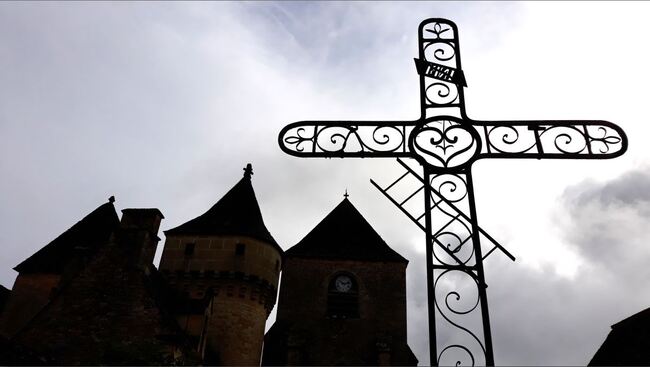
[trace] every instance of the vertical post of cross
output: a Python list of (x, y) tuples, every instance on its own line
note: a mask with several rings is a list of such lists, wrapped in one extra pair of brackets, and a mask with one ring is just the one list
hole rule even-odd
[[(431, 212), (429, 209), (431, 206), (431, 194), (430, 185), (424, 184), (425, 208), (425, 221), (426, 257), (427, 293), (428, 315), (429, 348), (430, 362), (430, 366), (437, 366), (437, 344), (435, 320), (435, 299), (433, 263), (433, 239), (430, 234), (432, 226)], [(430, 182), (430, 169), (424, 166), (424, 180), (426, 183)]]
[[(494, 366), (494, 359), (489, 316), (487, 295), (483, 264), (484, 256), (480, 241), (481, 230), (477, 221), (472, 178), (468, 168), (453, 173), (441, 172), (433, 166), (423, 166), (423, 173), (425, 220), (427, 284), (429, 347), (431, 365), (447, 364), (451, 358), (459, 358), (455, 353), (463, 353), (472, 365), (477, 363)], [(451, 276), (462, 276), (469, 282), (457, 284), (456, 290), (446, 291), (438, 284), (441, 279)], [(472, 289), (476, 292), (476, 304), (461, 310), (455, 307), (463, 307), (460, 303), (453, 307), (449, 302), (451, 296), (455, 302), (466, 300), (469, 293), (461, 297), (462, 288), (466, 293)], [(466, 324), (458, 323), (453, 316), (474, 314), (480, 318), (481, 324)], [(464, 192), (456, 197), (449, 197), (445, 199), (442, 193), (434, 188), (434, 180), (442, 187), (448, 185), (454, 188), (449, 191)], [(460, 343), (449, 334), (449, 330), (459, 330), (467, 345)], [(469, 344), (473, 344), (477, 348), (468, 348)], [(447, 218), (440, 223), (441, 215)], [(471, 246), (471, 252), (464, 249)], [(467, 215), (460, 214), (466, 209)], [(438, 341), (443, 343), (439, 349)], [(474, 354), (480, 350), (481, 354)]]
[(485, 350), (486, 366), (494, 366), (494, 359), (491, 334), (491, 330), (487, 297), (485, 277), (484, 275), (482, 250), (480, 244), (480, 234), (478, 224), (473, 187), (472, 173), (468, 171), (466, 176), (467, 180), (467, 189), (472, 230), (472, 239), (474, 247), (476, 262), (477, 284), (481, 307)]

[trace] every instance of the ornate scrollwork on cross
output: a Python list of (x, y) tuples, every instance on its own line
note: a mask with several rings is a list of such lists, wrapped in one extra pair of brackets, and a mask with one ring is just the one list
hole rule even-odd
[[(476, 160), (488, 158), (606, 159), (622, 155), (627, 150), (627, 139), (622, 129), (611, 122), (594, 120), (570, 121), (480, 121), (469, 118), (465, 112), (463, 88), (467, 86), (460, 60), (458, 32), (455, 24), (445, 19), (434, 18), (423, 21), (419, 27), (419, 52), (414, 64), (419, 77), (421, 116), (416, 121), (305, 121), (288, 124), (280, 133), (278, 138), (281, 149), (291, 155), (302, 157), (394, 157), (408, 171), (385, 189), (370, 181), (425, 233), (426, 245), (428, 309), (429, 313), (430, 364), (494, 365), (483, 261), (497, 249), (514, 261), (513, 256), (477, 224), (471, 168)], [(416, 177), (422, 185), (404, 199), (397, 200), (393, 193), (405, 177)], [(458, 332), (454, 338), (443, 341), (437, 340), (438, 326), (447, 325)], [(407, 209), (406, 204), (415, 197), (424, 198), (420, 213)], [(411, 158), (422, 165), (421, 176), (399, 158)], [(463, 323), (458, 318), (476, 314), (482, 323)], [(481, 237), (494, 246), (490, 249), (482, 249)], [(464, 296), (466, 290), (476, 291), (475, 298)], [(469, 299), (475, 300), (462, 309), (457, 306)], [(444, 279), (455, 278), (456, 283)]]
[(619, 156), (625, 151), (627, 144), (622, 131), (618, 126), (606, 121), (582, 121), (571, 124), (564, 121), (537, 121), (535, 122), (506, 122), (500, 123), (490, 122), (476, 127), (479, 132), (483, 131), (487, 143), (482, 156), (499, 156), (508, 155), (509, 157), (537, 155), (544, 158), (588, 158), (592, 159), (600, 155), (604, 158)]
[(357, 122), (325, 121), (315, 125), (311, 122), (300, 122), (289, 125), (282, 130), (279, 139), (282, 149), (289, 154), (301, 156), (355, 156), (359, 157), (380, 155), (391, 156), (407, 153), (406, 139), (414, 127), (414, 124), (400, 126), (389, 122)]

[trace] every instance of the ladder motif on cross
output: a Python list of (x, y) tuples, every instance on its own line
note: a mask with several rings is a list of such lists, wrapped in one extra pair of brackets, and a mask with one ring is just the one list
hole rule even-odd
[[(627, 140), (623, 130), (611, 122), (591, 120), (571, 121), (548, 120), (528, 121), (478, 121), (470, 119), (465, 112), (463, 88), (466, 84), (461, 66), (457, 27), (452, 21), (432, 17), (419, 25), (419, 57), (415, 61), (420, 87), (421, 117), (414, 121), (305, 121), (289, 124), (278, 134), (279, 145), (285, 153), (300, 157), (395, 157), (406, 172), (385, 188), (370, 180), (373, 185), (425, 232), (430, 356), (431, 365), (494, 364), (483, 261), (497, 248), (514, 261), (513, 256), (477, 224), (471, 169), (472, 163), (483, 158), (607, 159), (622, 155), (627, 150)], [(396, 189), (410, 180), (417, 183), (405, 197), (400, 197)], [(421, 175), (400, 158), (413, 158), (423, 166)], [(494, 246), (484, 252), (480, 240), (481, 235)], [(419, 199), (423, 205), (416, 211), (412, 204)]]

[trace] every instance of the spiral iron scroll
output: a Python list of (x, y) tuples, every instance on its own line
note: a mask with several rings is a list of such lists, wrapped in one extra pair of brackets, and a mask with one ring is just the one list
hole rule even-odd
[[(460, 68), (457, 51), (458, 43), (455, 27), (451, 24), (446, 22), (431, 22), (423, 26), (420, 35), (420, 46), (421, 52), (420, 57), (427, 61), (453, 68)], [(430, 78), (423, 78), (423, 86), (424, 102), (427, 107), (438, 107), (459, 106), (461, 103), (461, 92), (456, 84), (441, 80)]]
[[(477, 364), (481, 365), (485, 363), (484, 358), (486, 351), (484, 343), (477, 335), (482, 332), (479, 325), (472, 325), (467, 316), (473, 314), (480, 315), (480, 297), (477, 291), (479, 285), (474, 274), (470, 270), (446, 269), (435, 275), (434, 287), (436, 291), (435, 306), (437, 313), (445, 323), (439, 323), (440, 327), (447, 326), (457, 332), (446, 331), (454, 337), (444, 344), (437, 357), (437, 365), (473, 366)], [(446, 288), (438, 283), (446, 283)], [(445, 279), (455, 277), (455, 279)]]
[[(447, 200), (450, 204), (445, 203), (432, 191), (430, 201), (438, 204), (430, 210), (435, 223), (442, 224), (435, 232), (431, 233), (432, 238), (438, 246), (434, 246), (433, 256), (440, 264), (449, 265), (472, 265), (475, 252), (473, 244), (471, 223), (459, 216), (456, 208), (466, 208), (468, 197), (467, 184), (463, 176), (459, 174), (442, 174), (433, 176), (430, 180), (431, 187)], [(457, 207), (452, 209), (451, 205)], [(453, 254), (453, 258), (449, 253)]]
[(338, 123), (310, 125), (298, 123), (287, 126), (280, 134), (282, 149), (292, 154), (313, 154), (317, 156), (355, 155), (359, 156), (368, 155), (389, 155), (394, 157), (394, 153), (406, 153), (406, 136), (414, 127), (406, 125), (399, 125), (373, 122), (372, 125), (337, 122)]
[[(486, 142), (486, 152), (481, 155), (503, 156), (528, 156), (537, 154), (549, 158), (554, 156), (569, 158), (593, 158), (599, 155), (613, 157), (622, 154), (626, 149), (627, 142), (621, 129), (614, 125), (605, 121), (595, 121), (588, 123), (569, 124), (565, 122), (560, 123), (553, 121), (543, 123), (494, 123), (482, 126)], [(478, 131), (482, 130), (477, 126)]]
[[(430, 210), (432, 222), (439, 225), (430, 229), (431, 237), (439, 246), (433, 246), (434, 269), (432, 273), (434, 297), (435, 315), (440, 333), (450, 337), (438, 339), (441, 347), (436, 357), (437, 365), (473, 366), (486, 363), (486, 347), (483, 339), (478, 336), (483, 334), (482, 325), (471, 321), (481, 317), (481, 298), (479, 290), (481, 286), (476, 266), (480, 259), (476, 247), (481, 245), (474, 242), (476, 228), (475, 224), (460, 216), (458, 210), (470, 214), (471, 197), (467, 174), (438, 174), (429, 176), (430, 194), (430, 202), (434, 204)], [(453, 255), (449, 255), (449, 250)]]

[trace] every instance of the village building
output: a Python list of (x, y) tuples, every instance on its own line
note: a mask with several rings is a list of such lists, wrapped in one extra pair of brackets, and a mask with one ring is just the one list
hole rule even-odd
[[(13, 269), (19, 272), (11, 291), (2, 292), (0, 322), (0, 364), (110, 365), (181, 364), (235, 365), (296, 364), (414, 365), (418, 362), (406, 342), (406, 301), (405, 270), (408, 262), (385, 243), (347, 198), (302, 240), (285, 253), (266, 227), (251, 183), (252, 167), (248, 165), (241, 180), (202, 215), (165, 232), (166, 238), (159, 269), (152, 264), (159, 240), (158, 231), (164, 215), (157, 209), (123, 209), (121, 219), (115, 209), (113, 197)], [(276, 302), (281, 272), (283, 276), (277, 320), (265, 337), (264, 333), (266, 322)]]

